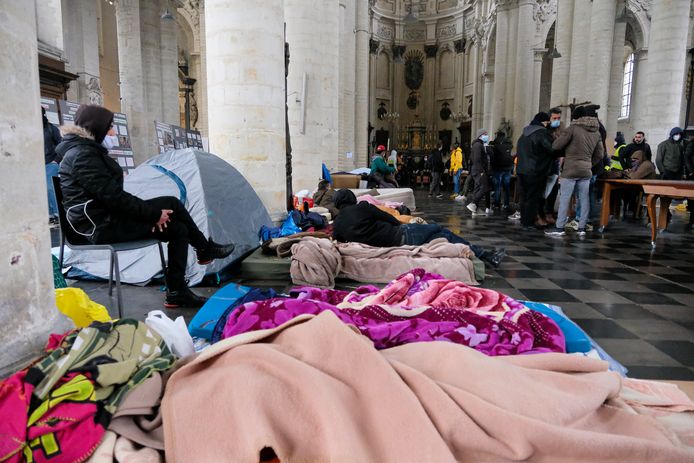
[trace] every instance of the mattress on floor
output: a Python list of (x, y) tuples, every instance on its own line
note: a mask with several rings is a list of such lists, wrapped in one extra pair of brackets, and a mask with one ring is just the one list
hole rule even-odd
[(248, 280), (291, 280), (290, 272), (291, 258), (281, 258), (274, 255), (266, 255), (262, 253), (262, 248), (258, 248), (241, 263), (241, 278)]
[[(379, 195), (373, 197), (380, 201), (385, 201), (398, 202), (402, 203), (412, 211), (416, 211), (416, 205), (414, 193), (411, 188), (388, 188), (384, 189), (377, 189)], [(362, 195), (367, 194), (373, 190), (371, 189), (351, 189), (355, 194), (358, 197)]]

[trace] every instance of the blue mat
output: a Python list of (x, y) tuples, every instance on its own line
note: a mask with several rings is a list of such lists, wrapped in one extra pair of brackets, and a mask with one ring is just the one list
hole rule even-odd
[(224, 313), (228, 307), (235, 303), (238, 299), (246, 295), (251, 289), (251, 288), (235, 284), (228, 284), (217, 291), (198, 311), (189, 325), (189, 332), (191, 336), (204, 338), (208, 340), (212, 338), (213, 331), (216, 324), (219, 319)]

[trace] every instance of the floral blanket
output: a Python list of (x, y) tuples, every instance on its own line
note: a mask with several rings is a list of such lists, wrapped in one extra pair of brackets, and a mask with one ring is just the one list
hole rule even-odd
[(526, 307), (521, 303), (497, 291), (470, 286), (458, 281), (445, 279), (439, 275), (426, 273), (423, 269), (415, 269), (402, 275), (382, 289), (371, 286), (363, 286), (351, 292), (304, 287), (295, 289), (291, 298), (277, 298), (247, 303), (231, 313), (227, 319), (222, 338), (226, 338), (245, 332), (276, 327), (302, 314), (317, 314), (324, 311), (331, 311), (344, 323), (355, 326), (361, 333), (373, 341), (376, 348), (383, 349), (414, 342), (433, 341), (447, 341), (468, 346), (489, 355), (511, 355), (524, 353), (565, 352), (564, 336), (560, 329), (551, 319)]

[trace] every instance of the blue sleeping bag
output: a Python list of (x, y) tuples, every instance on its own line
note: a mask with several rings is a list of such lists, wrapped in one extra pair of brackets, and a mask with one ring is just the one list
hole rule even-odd
[(252, 288), (247, 287), (232, 283), (221, 288), (200, 308), (192, 320), (189, 325), (189, 333), (194, 337), (199, 337), (211, 340), (215, 326), (228, 307), (232, 305), (240, 298), (246, 295)]
[(572, 353), (579, 352), (583, 353), (591, 351), (591, 341), (587, 334), (577, 325), (562, 313), (554, 309), (547, 304), (537, 302), (525, 301), (520, 301), (527, 307), (544, 315), (553, 320), (559, 327), (564, 334), (566, 342), (566, 349), (567, 353)]

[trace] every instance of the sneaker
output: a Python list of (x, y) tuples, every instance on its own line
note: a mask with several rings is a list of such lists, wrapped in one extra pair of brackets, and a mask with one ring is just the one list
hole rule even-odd
[(450, 194), (450, 199), (454, 199), (455, 200), (457, 199), (459, 195), (457, 194), (452, 194), (451, 196)]
[(477, 212), (477, 205), (473, 203), (471, 203), (466, 206), (468, 210), (470, 210), (473, 214)]
[(209, 239), (207, 248), (196, 250), (197, 256), (197, 260), (200, 265), (206, 265), (217, 259), (227, 258), (235, 249), (235, 244), (228, 244), (224, 245), (216, 243), (211, 239)]
[(488, 208), (485, 209), (485, 214), (489, 214), (488, 215), (493, 213), (492, 209)]
[(458, 195), (455, 199), (457, 201), (465, 202), (466, 200), (466, 196), (462, 195)]
[(442, 199), (443, 197), (443, 195), (441, 194), (439, 194), (437, 195), (436, 196), (437, 199)]
[(509, 216), (508, 215), (508, 220), (519, 220), (521, 219), (521, 215), (519, 211), (516, 211), (515, 213)]
[(577, 234), (578, 232), (578, 236), (586, 236), (586, 229), (583, 229), (579, 228)]
[(183, 287), (183, 288), (177, 291), (169, 291), (167, 288), (164, 306), (169, 309), (176, 308), (201, 308), (208, 300), (208, 298), (197, 295), (186, 286)]
[(579, 229), (579, 225), (577, 221), (574, 219), (567, 223), (565, 226), (566, 229), (577, 231)]
[(591, 224), (586, 224), (586, 226), (585, 230), (589, 232), (592, 232), (594, 228), (593, 227)]
[(549, 236), (561, 236), (565, 235), (565, 233), (564, 229), (557, 228), (555, 227), (556, 228), (546, 229), (544, 233)]
[(505, 256), (506, 256), (506, 252), (504, 248), (496, 249), (491, 252), (487, 252), (483, 255), (482, 259), (489, 263), (494, 267), (497, 268), (500, 264)]

